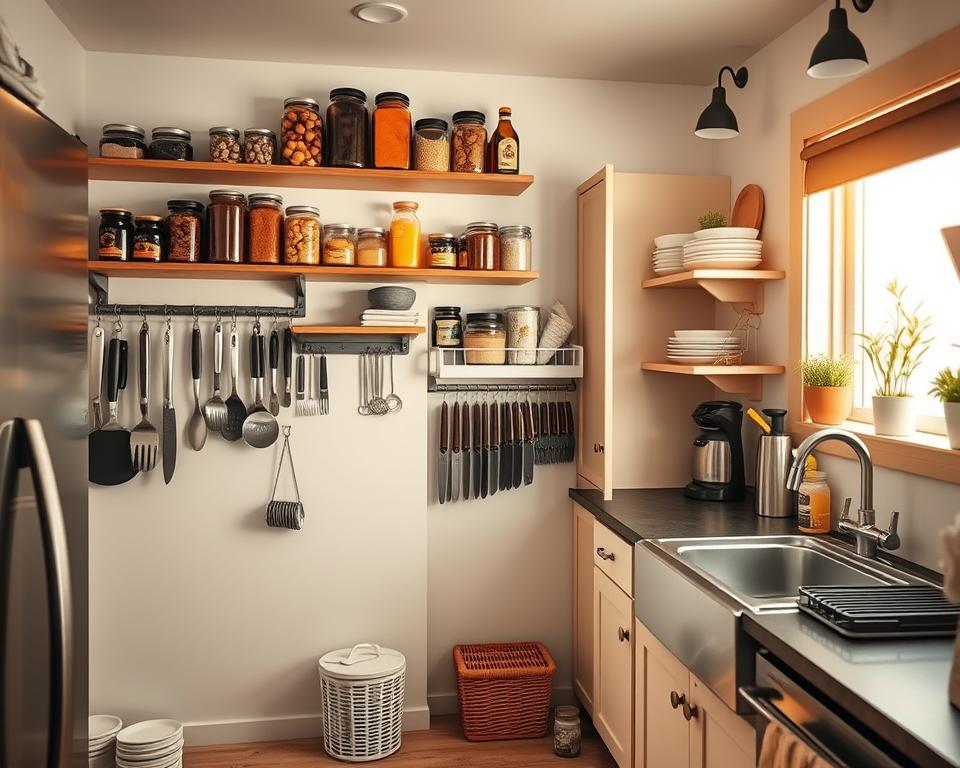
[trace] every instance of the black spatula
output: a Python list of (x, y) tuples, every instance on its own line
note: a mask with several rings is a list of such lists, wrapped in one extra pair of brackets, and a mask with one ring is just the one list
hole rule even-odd
[(119, 388), (121, 381), (126, 382), (125, 355), (121, 355), (121, 341), (116, 338), (110, 339), (107, 368), (108, 421), (90, 434), (88, 439), (89, 461), (89, 478), (92, 483), (108, 486), (118, 485), (128, 481), (137, 475), (132, 463), (130, 448), (130, 433), (120, 425), (117, 419)]

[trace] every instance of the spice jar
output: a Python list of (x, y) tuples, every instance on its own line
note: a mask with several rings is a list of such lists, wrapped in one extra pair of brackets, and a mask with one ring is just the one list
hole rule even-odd
[(164, 257), (163, 239), (161, 228), (163, 217), (154, 215), (137, 215), (135, 219), (135, 228), (133, 240), (133, 249), (132, 258), (136, 261), (143, 261), (160, 262)]
[(414, 164), (416, 170), (435, 172), (446, 172), (450, 170), (450, 146), (448, 134), (448, 125), (445, 120), (433, 118), (424, 118), (416, 121), (415, 125), (414, 146)]
[(582, 735), (581, 724), (578, 707), (570, 705), (556, 706), (554, 722), (554, 750), (556, 755), (564, 757), (575, 757), (580, 755)]
[(459, 111), (453, 115), (453, 130), (451, 160), (451, 169), (455, 172), (466, 172), (483, 173), (486, 149), (487, 135), (485, 127), (485, 116), (481, 111)]
[(167, 245), (167, 259), (172, 262), (196, 263), (200, 261), (202, 242), (202, 219), (205, 207), (197, 201), (176, 199), (167, 201), (168, 213), (165, 223), (165, 233)]
[(363, 91), (353, 88), (337, 88), (330, 92), (331, 102), (327, 109), (326, 117), (328, 165), (335, 167), (353, 167), (362, 168), (366, 166), (367, 150), (367, 120), (366, 95)]
[(464, 232), (458, 239), (458, 250), (457, 269), (469, 269), (469, 256), (466, 243), (466, 237)]
[(530, 226), (520, 225), (502, 226), (499, 231), (500, 239), (500, 268), (509, 271), (530, 271), (532, 267), (532, 235)]
[(382, 228), (363, 228), (358, 231), (357, 258), (357, 265), (361, 267), (387, 267), (387, 238), (386, 231)]
[(189, 131), (174, 127), (159, 127), (153, 129), (151, 142), (148, 151), (149, 159), (184, 161), (193, 160), (193, 149), (191, 143), (191, 135)]
[(234, 163), (239, 163), (241, 160), (240, 131), (234, 128), (223, 126), (209, 128), (209, 149), (210, 157), (213, 162)]
[(416, 214), (418, 203), (407, 201), (400, 201), (393, 204), (394, 213), (390, 229), (389, 255), (391, 267), (410, 268), (417, 268), (421, 265), (420, 224)]
[(99, 152), (101, 157), (132, 159), (141, 159), (145, 157), (147, 149), (145, 141), (145, 132), (143, 128), (130, 124), (105, 124), (102, 129), (102, 137), (99, 143)]
[(321, 236), (321, 226), (318, 208), (310, 206), (291, 206), (286, 208), (284, 263), (316, 265), (320, 264)]
[(434, 311), (434, 319), (432, 327), (432, 343), (433, 347), (452, 348), (460, 348), (463, 343), (460, 308), (455, 306), (437, 306)]
[(433, 233), (428, 236), (429, 252), (429, 261), (428, 265), (430, 268), (455, 269), (457, 265), (458, 249), (458, 238), (451, 233)]
[(314, 167), (321, 165), (323, 144), (323, 124), (319, 114), (320, 108), (316, 100), (305, 97), (293, 97), (285, 100), (283, 117), (281, 123), (281, 154), (282, 162), (290, 165)]
[(100, 208), (101, 217), (98, 236), (98, 258), (103, 260), (126, 261), (131, 259), (132, 253), (133, 237), (135, 228), (132, 214), (129, 210), (121, 208)]
[(468, 225), (464, 235), (467, 249), (467, 268), (473, 270), (499, 270), (501, 266), (499, 234), (497, 224), (490, 222), (473, 222)]
[(215, 263), (241, 263), (243, 259), (245, 207), (245, 196), (237, 190), (211, 190), (207, 214), (209, 261)]
[(252, 263), (267, 264), (280, 264), (281, 244), (283, 233), (283, 217), (282, 210), (283, 200), (280, 195), (269, 193), (256, 193), (249, 196), (247, 217), (248, 261)]
[(373, 114), (373, 167), (384, 169), (399, 169), (406, 170), (410, 169), (411, 149), (411, 121), (409, 96), (398, 92), (382, 92), (375, 97), (376, 108)]
[(509, 364), (518, 365), (531, 365), (536, 363), (539, 328), (540, 308), (535, 306), (513, 306), (505, 308), (504, 315), (506, 331), (507, 360)]
[(467, 364), (495, 365), (504, 365), (505, 357), (506, 335), (501, 315), (497, 313), (469, 313), (467, 317), (466, 327), (463, 334), (463, 345), (465, 352), (465, 359)]
[(333, 266), (353, 266), (356, 262), (357, 232), (355, 228), (346, 224), (330, 224), (323, 227), (323, 243), (322, 264)]
[(798, 527), (801, 532), (813, 534), (830, 532), (831, 491), (826, 481), (827, 475), (824, 471), (807, 470), (798, 492)]
[(276, 153), (276, 138), (272, 130), (265, 128), (249, 128), (244, 130), (244, 145), (243, 162), (250, 164), (272, 164)]

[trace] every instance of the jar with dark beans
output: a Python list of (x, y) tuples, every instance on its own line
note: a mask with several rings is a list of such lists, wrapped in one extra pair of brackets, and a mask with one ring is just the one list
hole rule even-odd
[(209, 143), (210, 157), (213, 162), (239, 163), (241, 159), (240, 132), (236, 129), (224, 126), (219, 126), (209, 129)]
[(169, 213), (165, 222), (165, 231), (167, 247), (167, 259), (172, 262), (183, 262), (192, 263), (199, 262), (202, 245), (202, 222), (204, 211), (204, 205), (196, 201), (175, 199), (167, 202)]
[(164, 259), (164, 240), (161, 230), (162, 217), (154, 215), (137, 215), (135, 219), (136, 228), (134, 233), (133, 250), (133, 260), (158, 262)]
[(244, 131), (244, 162), (251, 164), (272, 164), (275, 156), (277, 147), (275, 134), (269, 129), (263, 128), (249, 128)]
[(100, 157), (131, 159), (141, 159), (145, 157), (147, 149), (145, 141), (145, 132), (143, 128), (129, 124), (105, 124), (102, 129), (102, 137), (99, 143)]
[(174, 127), (159, 127), (153, 129), (148, 155), (150, 159), (164, 160), (187, 161), (193, 159), (193, 149), (191, 143), (191, 135), (189, 131)]
[(209, 261), (216, 263), (241, 263), (243, 258), (245, 211), (245, 197), (242, 193), (232, 190), (212, 190), (210, 194), (210, 203), (207, 210), (208, 241), (209, 247)]
[(282, 162), (291, 165), (313, 167), (321, 165), (323, 145), (323, 124), (319, 113), (320, 107), (316, 100), (305, 97), (292, 97), (284, 101), (284, 113), (281, 124), (280, 151)]
[(483, 173), (486, 150), (487, 134), (485, 127), (485, 116), (481, 111), (459, 111), (453, 115), (453, 130), (451, 154), (451, 170), (455, 172), (464, 172)]
[(337, 88), (330, 92), (331, 102), (327, 109), (326, 118), (328, 165), (335, 167), (365, 167), (367, 154), (368, 116), (366, 104), (366, 95), (363, 91), (353, 88)]
[(121, 208), (100, 208), (101, 217), (98, 235), (98, 258), (103, 260), (126, 261), (130, 260), (132, 255), (134, 228), (134, 221), (131, 211)]

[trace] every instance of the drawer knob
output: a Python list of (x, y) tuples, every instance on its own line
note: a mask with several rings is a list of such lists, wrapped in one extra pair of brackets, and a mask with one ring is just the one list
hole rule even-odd
[(684, 701), (682, 705), (683, 713), (684, 718), (689, 721), (698, 716), (698, 709), (696, 705), (691, 705)]
[(627, 642), (630, 638), (630, 631), (618, 626), (618, 636), (620, 642)]
[(598, 547), (596, 550), (597, 555), (603, 560), (614, 561), (615, 559), (615, 554), (611, 552), (606, 552), (604, 547)]
[(670, 701), (672, 709), (682, 709), (682, 713), (685, 719), (689, 721), (698, 716), (698, 707), (695, 705), (690, 705), (686, 699), (686, 695), (675, 691), (670, 691)]
[(685, 694), (681, 694), (674, 690), (670, 691), (670, 702), (673, 709), (677, 709), (681, 707), (682, 704), (685, 704)]
[(603, 453), (604, 451), (604, 445), (600, 443), (594, 443), (593, 448), (594, 452), (597, 453)]

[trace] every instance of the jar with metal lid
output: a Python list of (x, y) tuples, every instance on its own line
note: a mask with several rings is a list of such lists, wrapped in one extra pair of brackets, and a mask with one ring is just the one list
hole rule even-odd
[(244, 132), (244, 145), (243, 162), (250, 164), (272, 164), (277, 153), (277, 146), (276, 137), (272, 130), (265, 128), (247, 128)]
[(196, 201), (175, 199), (167, 201), (168, 213), (165, 222), (165, 233), (167, 245), (167, 259), (172, 262), (197, 263), (201, 257), (204, 205)]
[(99, 143), (99, 152), (101, 157), (132, 159), (141, 159), (145, 157), (147, 151), (144, 128), (130, 124), (105, 124), (102, 129), (102, 136)]
[(299, 264), (316, 265), (320, 264), (321, 242), (321, 223), (318, 209), (311, 206), (290, 206), (286, 208), (284, 262), (288, 264)]
[(220, 189), (209, 192), (210, 201), (207, 211), (209, 261), (213, 263), (239, 263), (243, 261), (245, 211), (246, 197), (238, 191)]
[(506, 334), (501, 314), (497, 313), (469, 313), (467, 317), (466, 326), (463, 335), (463, 345), (465, 352), (465, 360), (467, 364), (493, 365), (502, 365), (505, 361)]
[(328, 165), (335, 167), (351, 167), (362, 168), (366, 166), (367, 156), (368, 113), (366, 105), (366, 94), (361, 90), (353, 88), (335, 88), (330, 93), (331, 102), (327, 108), (326, 119)]
[(393, 204), (394, 214), (391, 222), (389, 248), (390, 266), (402, 268), (417, 268), (421, 266), (421, 229), (419, 220), (416, 214), (418, 203), (410, 201), (398, 201)]
[(103, 260), (126, 261), (131, 259), (133, 246), (134, 224), (133, 215), (128, 209), (118, 208), (100, 208), (101, 216), (98, 237), (98, 258)]
[(507, 338), (507, 358), (508, 364), (519, 365), (531, 365), (536, 363), (539, 328), (540, 308), (535, 306), (513, 306), (505, 308), (504, 315)]
[(571, 705), (560, 705), (555, 708), (554, 731), (554, 750), (556, 755), (563, 757), (575, 757), (579, 755), (581, 749), (582, 731), (579, 711), (578, 707)]
[(458, 238), (451, 233), (435, 233), (428, 235), (429, 253), (429, 268), (452, 269), (457, 268), (458, 248)]
[(160, 262), (164, 257), (164, 240), (161, 228), (163, 217), (155, 215), (137, 215), (135, 219), (135, 229), (133, 241), (133, 251), (132, 258), (136, 261), (143, 261)]
[(270, 193), (254, 193), (249, 196), (247, 218), (247, 260), (252, 263), (265, 264), (279, 264), (283, 237), (283, 223), (284, 219), (282, 211), (283, 201), (281, 195)]
[(174, 127), (158, 127), (153, 129), (151, 142), (148, 149), (148, 155), (149, 159), (183, 161), (193, 160), (193, 149), (191, 143), (191, 135), (189, 131)]
[(485, 127), (485, 116), (482, 112), (467, 110), (458, 112), (453, 115), (453, 131), (451, 153), (451, 170), (455, 172), (465, 172), (484, 173), (487, 133)]
[(502, 226), (499, 231), (500, 239), (500, 268), (509, 271), (530, 271), (532, 267), (532, 232), (530, 227), (525, 225)]
[(323, 226), (322, 230), (323, 238), (322, 264), (332, 266), (353, 266), (356, 262), (357, 234), (356, 228), (346, 224), (331, 224)]
[(450, 146), (448, 130), (448, 123), (444, 120), (436, 118), (424, 118), (416, 121), (414, 128), (414, 166), (416, 170), (435, 172), (446, 172), (450, 170)]
[(384, 228), (363, 228), (358, 231), (357, 258), (357, 266), (364, 267), (386, 267), (388, 262), (387, 255), (387, 234)]
[(434, 311), (434, 318), (432, 328), (432, 346), (444, 348), (460, 348), (463, 344), (463, 334), (460, 307), (452, 306), (437, 306)]
[(373, 148), (373, 168), (409, 170), (411, 163), (411, 128), (410, 100), (407, 95), (397, 92), (382, 92), (376, 96), (372, 122)]
[(235, 164), (241, 162), (241, 135), (239, 130), (228, 126), (217, 126), (209, 129), (209, 152), (211, 161), (216, 162)]
[(827, 476), (826, 472), (814, 470), (806, 470), (797, 494), (798, 504), (798, 527), (801, 532), (815, 534), (827, 533), (830, 531), (831, 491), (827, 481)]
[(298, 166), (316, 167), (322, 164), (323, 138), (323, 123), (320, 117), (320, 106), (316, 100), (308, 97), (291, 97), (284, 101), (284, 113), (281, 121), (280, 154), (283, 163)]
[(497, 270), (501, 269), (499, 227), (493, 222), (473, 222), (468, 225), (464, 235), (466, 243), (467, 255), (467, 268), (473, 270)]
[(458, 250), (457, 269), (469, 269), (469, 256), (467, 248), (465, 232), (458, 237)]

